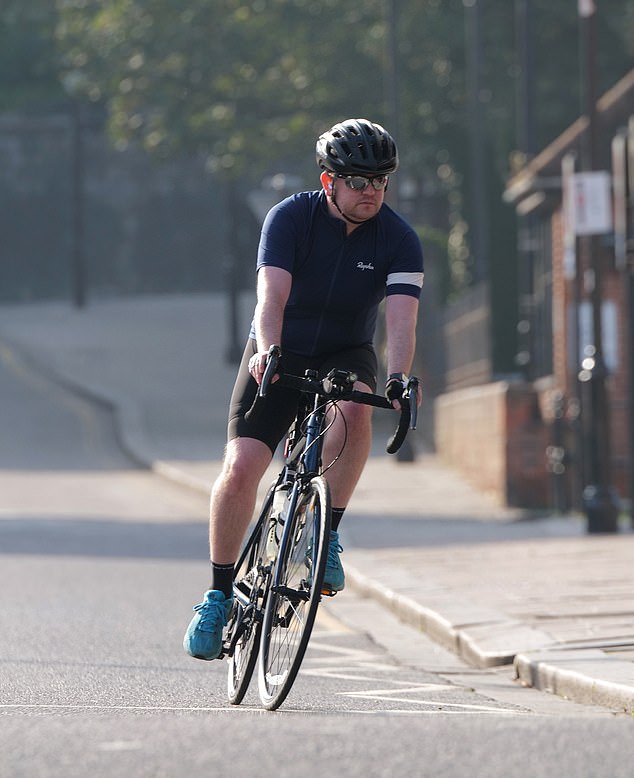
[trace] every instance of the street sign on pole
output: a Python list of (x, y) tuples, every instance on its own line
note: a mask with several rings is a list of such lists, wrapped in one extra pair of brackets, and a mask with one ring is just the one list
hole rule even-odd
[(577, 236), (605, 234), (611, 232), (613, 228), (611, 208), (611, 179), (608, 171), (590, 171), (586, 172), (576, 173), (571, 176), (571, 211), (574, 227), (574, 231)]

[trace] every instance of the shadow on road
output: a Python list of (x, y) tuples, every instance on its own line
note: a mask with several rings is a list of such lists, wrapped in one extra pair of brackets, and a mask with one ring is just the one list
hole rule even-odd
[(58, 518), (53, 519), (43, 518), (13, 519), (8, 518), (0, 520), (0, 554), (80, 556), (162, 559), (205, 560), (208, 553), (207, 522), (160, 523), (152, 522)]

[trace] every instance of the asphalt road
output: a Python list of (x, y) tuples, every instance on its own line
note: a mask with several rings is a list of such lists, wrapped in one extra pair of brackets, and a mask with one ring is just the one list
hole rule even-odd
[(3, 415), (0, 454), (0, 777), (188, 776), (222, 772), (235, 776), (359, 775), (484, 776), (631, 776), (634, 753), (631, 720), (519, 688), (505, 674), (473, 671), (372, 604), (345, 592), (323, 607), (303, 669), (284, 707), (274, 714), (261, 711), (254, 689), (240, 707), (226, 705), (224, 664), (196, 662), (184, 655), (180, 643), (194, 603), (207, 584), (206, 499), (132, 466), (118, 449), (109, 413), (55, 386), (6, 348), (0, 348), (0, 406)]

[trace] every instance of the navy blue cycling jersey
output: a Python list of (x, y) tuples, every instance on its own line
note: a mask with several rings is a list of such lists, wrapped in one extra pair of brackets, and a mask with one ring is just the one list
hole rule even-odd
[[(423, 259), (420, 241), (411, 227), (387, 205), (383, 204), (378, 214), (347, 235), (345, 223), (329, 213), (325, 194), (321, 190), (293, 195), (272, 208), (263, 224), (256, 267), (273, 266), (283, 268), (292, 274), (292, 285), (284, 316), (281, 348), (305, 356), (313, 357), (371, 343), (374, 336), (378, 307), (385, 295), (404, 294), (419, 298), (423, 282)], [(255, 327), (252, 323), (250, 337), (255, 338)]]

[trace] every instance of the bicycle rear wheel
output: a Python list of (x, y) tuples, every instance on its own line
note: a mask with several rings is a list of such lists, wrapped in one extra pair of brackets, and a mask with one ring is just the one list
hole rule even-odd
[(298, 498), (295, 510), (287, 523), (265, 608), (261, 639), (258, 677), (260, 698), (264, 707), (270, 710), (278, 708), (287, 696), (297, 675), (309, 640), (321, 594), (321, 588), (327, 558), (331, 511), (329, 489), (325, 479), (319, 476), (312, 479), (307, 488)]
[(235, 608), (233, 616), (229, 622), (230, 643), (228, 661), (227, 695), (229, 703), (237, 705), (241, 703), (248, 688), (257, 660), (262, 621), (262, 609), (266, 591), (270, 580), (271, 566), (266, 557), (266, 537), (272, 506), (272, 487), (264, 504), (264, 518), (260, 517), (245, 546), (237, 566), (234, 578), (234, 590)]

